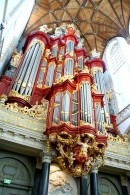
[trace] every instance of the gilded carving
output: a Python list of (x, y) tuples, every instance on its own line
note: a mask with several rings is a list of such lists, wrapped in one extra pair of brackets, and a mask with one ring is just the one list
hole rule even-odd
[(12, 64), (10, 65), (17, 67), (22, 57), (22, 52), (18, 53), (16, 49), (13, 53), (12, 58), (10, 63)]
[(52, 28), (48, 28), (48, 26), (46, 24), (41, 26), (40, 25), (39, 30), (45, 33), (51, 32), (52, 30)]
[(3, 95), (0, 95), (0, 103), (5, 103), (7, 100), (7, 96), (5, 94), (1, 94)]
[(97, 71), (99, 71), (103, 72), (103, 69), (100, 67), (92, 67), (91, 71), (92, 69), (92, 73), (93, 75), (96, 74)]
[(46, 118), (47, 113), (48, 101), (44, 99), (42, 99), (40, 106), (37, 101), (36, 103), (33, 107), (32, 105), (32, 108), (29, 108), (25, 106), (26, 107), (19, 107), (17, 103), (7, 103), (7, 105), (1, 105), (8, 110), (9, 110), (23, 114), (27, 115), (31, 117), (36, 117), (34, 118), (45, 120)]
[(22, 95), (17, 92), (18, 91), (12, 90), (11, 90), (9, 94), (9, 97), (18, 97), (22, 99), (24, 99), (24, 100), (29, 102), (30, 100), (30, 96), (26, 95)]
[(91, 89), (92, 93), (98, 94), (98, 91), (96, 83), (94, 83), (93, 85), (92, 83)]
[(50, 49), (46, 49), (45, 53), (45, 57), (48, 58), (51, 54), (51, 53)]
[(30, 44), (29, 47), (29, 48), (33, 45), (37, 43), (39, 43), (40, 44), (42, 48), (42, 53), (44, 51), (45, 47), (44, 43), (40, 40), (38, 39), (33, 40)]
[(73, 137), (69, 134), (66, 132), (62, 132), (58, 134), (50, 134), (49, 137), (50, 142), (56, 144), (56, 149), (58, 153), (58, 155), (57, 160), (60, 165), (60, 167), (73, 176), (77, 176), (76, 177), (87, 174), (99, 158), (100, 160), (100, 164), (98, 164), (99, 166), (103, 165), (104, 159), (104, 154), (106, 146), (102, 143), (98, 144), (100, 143), (96, 142), (95, 138), (92, 134), (86, 133), (80, 134), (82, 135), (77, 135), (74, 137)]
[(48, 195), (53, 195), (51, 194), (60, 195), (77, 195), (78, 193), (77, 186), (75, 181), (72, 177), (60, 170), (58, 166), (53, 164), (52, 164), (50, 168), (49, 185), (48, 191)]
[(90, 71), (89, 69), (88, 66), (85, 66), (85, 67), (82, 71), (82, 73), (88, 73), (89, 75)]
[(75, 80), (73, 80), (73, 76), (71, 75), (67, 75), (60, 77), (57, 79), (57, 83), (61, 83), (67, 80), (68, 79), (71, 83)]

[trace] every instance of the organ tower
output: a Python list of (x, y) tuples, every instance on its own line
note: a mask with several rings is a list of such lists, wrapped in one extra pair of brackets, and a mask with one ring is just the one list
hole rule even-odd
[(98, 159), (100, 167), (103, 163), (104, 152), (107, 145), (107, 138), (106, 134), (109, 133), (116, 137), (117, 131), (115, 121), (115, 116), (111, 115), (109, 111), (109, 98), (105, 86), (104, 77), (103, 75), (106, 69), (103, 61), (99, 57), (97, 52), (93, 50), (91, 58), (83, 46), (83, 40), (80, 36), (80, 34), (73, 24), (64, 24), (56, 28), (54, 32), (45, 25), (40, 28), (40, 31), (33, 32), (29, 34), (26, 40), (23, 53), (15, 53), (9, 65), (2, 76), (0, 86), (0, 94), (4, 94), (8, 97), (7, 102), (8, 104), (17, 103), (18, 107), (22, 108), (27, 107), (31, 110), (31, 107), (41, 103), (43, 99), (49, 100), (46, 124), (46, 134), (50, 143), (57, 150), (57, 161), (62, 169), (63, 169), (73, 176), (79, 176), (87, 174)]

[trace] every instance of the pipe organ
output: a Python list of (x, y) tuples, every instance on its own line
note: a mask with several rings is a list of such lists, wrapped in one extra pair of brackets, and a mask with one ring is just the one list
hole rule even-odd
[[(67, 24), (65, 25), (61, 26), (56, 29), (54, 35), (48, 36), (47, 32), (36, 31), (30, 34), (27, 38), (24, 48), (24, 52), (20, 61), (12, 77), (9, 76), (12, 74), (4, 75), (4, 80), (1, 80), (1, 92), (8, 96), (8, 103), (17, 102), (18, 106), (22, 107), (26, 106), (30, 107), (38, 102), (40, 104), (42, 98), (48, 99), (49, 103), (46, 126), (46, 134), (50, 142), (57, 150), (58, 161), (61, 167), (70, 174), (76, 176), (84, 175), (89, 172), (93, 164), (99, 157), (102, 165), (104, 152), (107, 145), (107, 139), (105, 132), (109, 129), (113, 129), (112, 123), (108, 107), (108, 102), (103, 75), (105, 68), (104, 62), (100, 58), (88, 59), (88, 55), (84, 47), (79, 47), (81, 39), (77, 30), (72, 24)], [(6, 86), (6, 90), (4, 90), (4, 86)]]

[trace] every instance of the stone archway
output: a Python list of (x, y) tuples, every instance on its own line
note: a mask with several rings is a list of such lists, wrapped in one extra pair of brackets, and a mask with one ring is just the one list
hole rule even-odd
[(21, 155), (17, 155), (12, 153), (2, 151), (1, 153), (0, 160), (0, 194), (2, 195), (6, 194), (7, 195), (30, 195), (32, 191), (32, 187), (33, 181), (34, 175), (31, 173), (35, 171), (31, 169), (33, 168), (31, 165), (31, 164), (28, 159), (27, 159)]

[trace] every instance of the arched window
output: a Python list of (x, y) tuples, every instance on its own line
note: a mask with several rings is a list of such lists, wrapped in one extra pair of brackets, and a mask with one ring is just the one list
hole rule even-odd
[(105, 50), (104, 54), (103, 59), (106, 63), (109, 76), (110, 83), (111, 87), (111, 90), (110, 90), (113, 97), (116, 97), (116, 101), (117, 107), (116, 113), (118, 113), (119, 112), (130, 104), (130, 92), (129, 88), (130, 78), (130, 45), (128, 45), (125, 39), (121, 37), (117, 37), (117, 38), (112, 39), (108, 44)]

